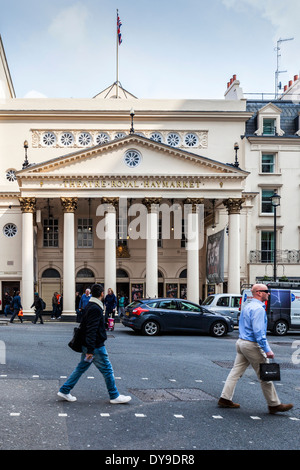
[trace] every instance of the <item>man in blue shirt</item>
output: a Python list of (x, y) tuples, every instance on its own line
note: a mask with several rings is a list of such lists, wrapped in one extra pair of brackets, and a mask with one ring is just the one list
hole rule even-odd
[(265, 303), (269, 297), (268, 287), (263, 284), (256, 284), (251, 287), (253, 298), (242, 310), (239, 322), (239, 338), (236, 343), (237, 355), (232, 369), (228, 376), (222, 391), (218, 404), (220, 407), (229, 408), (239, 408), (240, 405), (232, 401), (233, 396), (237, 382), (242, 376), (249, 365), (251, 365), (256, 373), (260, 382), (263, 393), (268, 405), (269, 413), (273, 414), (290, 410), (293, 406), (292, 404), (282, 404), (279, 399), (273, 381), (260, 381), (260, 363), (268, 362), (268, 358), (274, 358), (274, 354), (270, 347), (266, 337), (267, 325), (267, 317), (265, 309)]

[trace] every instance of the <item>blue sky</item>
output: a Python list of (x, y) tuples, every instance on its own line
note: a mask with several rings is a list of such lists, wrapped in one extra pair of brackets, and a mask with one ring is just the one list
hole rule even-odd
[(119, 49), (119, 79), (124, 88), (140, 98), (222, 99), (228, 82), (234, 73), (238, 77), (245, 93), (264, 92), (274, 93), (274, 81), (276, 66), (276, 41), (280, 38), (294, 37), (293, 41), (282, 43), (281, 49), (280, 70), (288, 70), (279, 76), (283, 86), (300, 71), (300, 30), (300, 0), (263, 0), (155, 0), (0, 0), (0, 30), (17, 97), (21, 98), (31, 93), (39, 93), (48, 97), (91, 98), (116, 80), (116, 11), (118, 7), (122, 24), (122, 44)]

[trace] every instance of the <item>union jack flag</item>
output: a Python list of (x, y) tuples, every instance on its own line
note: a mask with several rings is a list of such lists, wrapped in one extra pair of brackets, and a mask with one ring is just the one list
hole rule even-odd
[(122, 23), (121, 23), (119, 15), (117, 15), (117, 31), (119, 43), (119, 46), (122, 42), (122, 37), (120, 29), (122, 25)]

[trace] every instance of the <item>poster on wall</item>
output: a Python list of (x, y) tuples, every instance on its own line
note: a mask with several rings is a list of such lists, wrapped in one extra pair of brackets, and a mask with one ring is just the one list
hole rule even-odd
[(177, 298), (178, 296), (178, 284), (172, 283), (167, 283), (166, 286), (166, 297)]
[(207, 245), (207, 249), (206, 266), (207, 279), (210, 284), (218, 284), (224, 282), (224, 230), (220, 231), (220, 232), (213, 234), (208, 237)]
[(132, 301), (136, 301), (143, 298), (143, 283), (139, 283), (135, 284), (132, 284), (131, 287), (131, 297)]

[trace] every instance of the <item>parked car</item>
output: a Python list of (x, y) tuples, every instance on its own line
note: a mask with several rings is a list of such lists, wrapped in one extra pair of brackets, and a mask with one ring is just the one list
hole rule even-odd
[(236, 326), (238, 323), (238, 317), (240, 305), (241, 305), (242, 297), (240, 294), (233, 294), (227, 293), (225, 294), (216, 294), (210, 295), (206, 298), (202, 304), (208, 311), (216, 313), (220, 315), (225, 315), (230, 317), (233, 321)]
[(185, 332), (192, 331), (206, 333), (217, 337), (221, 337), (234, 330), (233, 321), (228, 317), (215, 314), (208, 311), (200, 305), (182, 299), (168, 298), (159, 298), (155, 299), (144, 299), (133, 302), (126, 307), (125, 311), (125, 315), (121, 320), (124, 326), (129, 327), (146, 335), (150, 336), (154, 336), (161, 332), (171, 331), (176, 332)]

